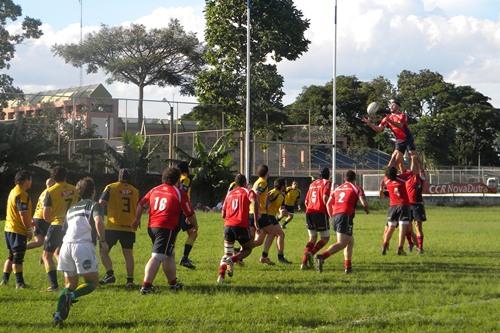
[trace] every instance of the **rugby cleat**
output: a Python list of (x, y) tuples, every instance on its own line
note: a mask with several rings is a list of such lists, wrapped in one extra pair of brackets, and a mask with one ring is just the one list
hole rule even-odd
[(347, 267), (349, 268), (345, 268), (344, 272), (346, 273), (344, 274), (351, 274), (352, 272), (352, 267)]
[(110, 275), (106, 274), (99, 282), (100, 286), (101, 285), (111, 284), (116, 282), (116, 278), (114, 274), (112, 275)]
[(58, 312), (55, 312), (53, 316), (53, 325), (56, 327), (62, 328), (63, 326), (63, 320)]
[(50, 286), (45, 290), (48, 292), (56, 292), (60, 289), (58, 288), (60, 287), (52, 285)]
[(318, 255), (317, 255), (315, 259), (316, 263), (316, 268), (319, 273), (322, 273), (323, 269), (324, 259), (322, 255), (320, 254)]
[(292, 264), (292, 262), (288, 260), (284, 257), (279, 257), (278, 259), (279, 263), (284, 264)]
[(398, 249), (397, 255), (400, 256), (405, 256), (407, 255), (405, 251), (402, 249)]
[(64, 300), (60, 313), (59, 312), (61, 320), (66, 320), (69, 314), (71, 305), (72, 305), (72, 293), (70, 292), (66, 292), (64, 295)]
[(23, 289), (27, 288), (27, 285), (23, 282), (16, 282), (16, 289)]
[(413, 251), (414, 245), (415, 244), (410, 244), (408, 247), (408, 251), (411, 252)]
[(306, 264), (302, 264), (301, 263), (300, 268), (302, 271), (309, 270), (312, 268), (310, 267)]
[(307, 260), (307, 265), (310, 267), (308, 268), (313, 268), (314, 266), (314, 261), (313, 254), (311, 252), (307, 252), (306, 254)]
[(180, 265), (190, 269), (195, 269), (196, 267), (189, 258), (187, 258), (183, 257), (180, 261)]
[(150, 294), (155, 292), (153, 291), (155, 291), (153, 286), (142, 286), (140, 290), (140, 294), (145, 295)]
[(382, 255), (386, 255), (388, 248), (384, 246), (382, 248), (382, 252), (381, 253)]
[(0, 282), (0, 286), (7, 286), (8, 284), (8, 280), (6, 280), (2, 279)]
[(125, 288), (125, 289), (130, 290), (135, 288), (135, 284), (132, 282), (128, 281), (127, 283), (126, 281)]
[(178, 291), (183, 289), (184, 285), (180, 282), (176, 282), (175, 284), (171, 285), (169, 285), (169, 289), (173, 291)]
[(217, 278), (217, 283), (219, 284), (223, 284), (224, 282), (224, 275), (223, 277), (220, 273)]
[(268, 257), (261, 257), (259, 260), (260, 263), (270, 265), (275, 265), (275, 263)]

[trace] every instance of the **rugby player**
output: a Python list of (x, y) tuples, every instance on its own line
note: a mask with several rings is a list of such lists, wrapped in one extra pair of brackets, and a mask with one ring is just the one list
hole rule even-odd
[[(217, 281), (219, 284), (224, 282), (226, 271), (230, 277), (233, 275), (233, 264), (240, 262), (250, 254), (255, 244), (249, 229), (249, 206), (255, 202), (255, 196), (253, 191), (247, 189), (247, 184), (246, 177), (239, 173), (235, 178), (233, 189), (229, 191), (224, 201), (221, 213), (224, 220), (224, 254), (220, 263)], [(242, 249), (235, 254), (234, 245), (236, 241), (241, 245)], [(255, 220), (258, 214), (254, 214), (253, 217)]]
[(148, 294), (154, 292), (153, 282), (160, 266), (162, 266), (171, 290), (175, 290), (182, 289), (182, 284), (177, 281), (176, 273), (175, 254), (175, 242), (180, 222), (181, 211), (185, 216), (188, 223), (196, 225), (196, 215), (187, 196), (186, 192), (181, 190), (177, 187), (181, 173), (178, 168), (171, 167), (164, 170), (162, 174), (162, 184), (150, 190), (139, 202), (137, 206), (135, 220), (133, 226), (136, 229), (140, 226), (142, 213), (145, 208), (149, 207), (149, 213), (148, 232), (153, 244), (151, 257), (147, 263), (145, 269), (145, 274), (142, 286), (140, 290), (141, 294)]
[[(81, 199), (73, 206), (68, 211), (66, 217), (66, 224), (67, 228), (65, 233), (60, 251), (58, 266), (58, 270), (64, 272), (65, 285), (58, 298), (56, 311), (53, 316), (54, 325), (61, 327), (68, 316), (72, 304), (79, 300), (80, 297), (87, 295), (93, 292), (98, 285), (98, 265), (95, 248), (96, 242), (98, 237), (100, 243), (101, 249), (106, 249), (104, 218), (102, 208), (94, 199), (96, 193), (94, 181), (89, 176), (78, 181), (76, 187), (76, 191)], [(79, 277), (83, 277), (84, 283), (78, 285)]]
[[(255, 246), (259, 246), (263, 244), (267, 236), (274, 238), (277, 234), (278, 230), (276, 226), (272, 224), (273, 221), (269, 218), (268, 211), (269, 202), (268, 193), (268, 185), (267, 181), (268, 177), (268, 169), (267, 165), (260, 165), (257, 170), (257, 174), (259, 177), (254, 184), (252, 188), (256, 196), (255, 204), (250, 206), (251, 221), (253, 220), (252, 215), (258, 214), (257, 223), (255, 226)], [(259, 261), (261, 263), (270, 265), (274, 265), (274, 263), (268, 256), (267, 251), (263, 251)], [(259, 209), (256, 209), (257, 205)]]
[(10, 192), (8, 197), (6, 211), (6, 218), (4, 232), (8, 253), (8, 257), (4, 264), (3, 271), (2, 285), (7, 285), (12, 271), (14, 272), (16, 281), (16, 289), (22, 289), (26, 287), (23, 275), (23, 263), (27, 246), (27, 239), (32, 237), (32, 206), (30, 198), (27, 192), (30, 188), (32, 184), (32, 176), (28, 171), (23, 170), (16, 172), (15, 179), (15, 186)]
[(287, 217), (282, 225), (282, 229), (286, 229), (287, 224), (293, 219), (294, 215), (295, 207), (297, 207), (299, 211), (300, 209), (299, 201), (301, 193), (298, 187), (296, 180), (292, 180), (291, 186), (287, 187), (285, 191), (285, 209), (280, 211), (280, 216), (277, 220), (280, 221), (285, 217)]
[[(405, 181), (410, 207), (410, 221), (415, 225), (416, 233), (417, 252), (421, 254), (424, 252), (423, 243), (424, 237), (422, 225), (425, 220), (426, 222), (426, 215), (423, 200), (423, 190), (425, 179), (425, 172), (418, 157), (416, 155), (411, 155), (411, 165), (410, 170), (398, 176)], [(414, 235), (411, 223), (408, 229), (407, 236), (409, 243), (411, 240), (410, 247), (413, 242), (412, 238)]]
[(406, 189), (405, 182), (398, 177), (397, 170), (394, 166), (391, 166), (386, 169), (384, 180), (384, 184), (389, 194), (389, 205), (387, 223), (385, 228), (383, 240), (382, 255), (385, 255), (388, 249), (389, 243), (393, 233), (399, 224), (400, 228), (399, 233), (398, 250), (397, 255), (406, 255), (403, 249), (405, 238), (410, 221), (410, 212), (408, 196)]
[(53, 259), (54, 255), (61, 245), (64, 236), (63, 227), (65, 217), (68, 209), (74, 205), (77, 201), (78, 197), (77, 191), (73, 185), (66, 183), (67, 170), (62, 167), (55, 167), (52, 172), (51, 178), (53, 178), (56, 183), (48, 189), (44, 198), (43, 209), (43, 216), (44, 220), (50, 223), (44, 242), (44, 249), (42, 257), (50, 285), (46, 291), (58, 291), (58, 284), (56, 266)]
[(132, 288), (134, 276), (134, 261), (133, 248), (136, 238), (135, 230), (132, 227), (136, 213), (136, 208), (139, 198), (139, 192), (134, 186), (130, 184), (131, 176), (128, 169), (119, 169), (118, 181), (107, 185), (101, 195), (99, 202), (102, 207), (107, 207), (106, 240), (108, 247), (108, 251), (101, 249), (100, 253), (103, 264), (106, 270), (105, 276), (100, 280), (100, 284), (114, 283), (116, 280), (113, 269), (112, 261), (109, 255), (111, 248), (118, 242), (120, 242), (127, 272), (126, 288)]
[(274, 181), (274, 187), (268, 194), (269, 203), (267, 212), (271, 230), (272, 228), (273, 234), (269, 233), (266, 237), (262, 257), (268, 257), (268, 253), (274, 239), (277, 238), (278, 260), (281, 264), (292, 264), (284, 257), (285, 235), (276, 217), (281, 210), (285, 208), (283, 206), (285, 195), (284, 193), (286, 184), (284, 178), (279, 178)]
[[(43, 204), (46, 193), (48, 188), (49, 188), (55, 184), (55, 181), (51, 178), (46, 179), (46, 189), (40, 194), (33, 216), (33, 222), (35, 227), (34, 234), (34, 239), (27, 243), (27, 249), (33, 249), (42, 246), (50, 224), (45, 221), (43, 217)], [(42, 261), (43, 264), (43, 258)]]
[(379, 125), (372, 124), (370, 117), (363, 118), (363, 121), (376, 132), (382, 132), (386, 127), (390, 129), (394, 135), (396, 139), (395, 149), (393, 155), (397, 167), (400, 172), (403, 172), (403, 157), (407, 149), (410, 155), (414, 154), (416, 149), (414, 142), (413, 136), (409, 129), (407, 121), (407, 116), (400, 109), (401, 106), (399, 101), (395, 99), (390, 100), (389, 108), (391, 113), (383, 118)]
[(324, 261), (332, 255), (344, 249), (344, 269), (346, 274), (352, 273), (352, 258), (354, 242), (353, 231), (353, 221), (355, 214), (356, 204), (359, 200), (367, 215), (369, 213), (368, 204), (362, 188), (356, 185), (356, 175), (354, 171), (348, 170), (346, 174), (345, 182), (333, 191), (331, 191), (330, 197), (327, 203), (328, 215), (333, 218), (333, 228), (337, 234), (337, 242), (329, 247), (326, 251), (316, 256), (316, 265), (319, 272), (322, 272)]
[[(196, 267), (189, 258), (190, 253), (193, 247), (195, 241), (198, 235), (198, 225), (195, 219), (193, 223), (188, 223), (185, 216), (181, 212), (180, 223), (180, 228), (187, 233), (187, 238), (185, 243), (184, 248), (183, 256), (180, 261), (180, 265), (190, 269), (195, 269)], [(189, 174), (189, 167), (187, 162), (180, 162), (177, 166), (181, 172), (179, 188), (184, 191), (187, 195), (187, 196), (190, 201), (191, 181)]]
[[(306, 214), (306, 222), (309, 238), (305, 248), (304, 249), (304, 254), (301, 263), (301, 269), (303, 270), (313, 268), (313, 255), (315, 254), (328, 243), (330, 237), (328, 215), (326, 206), (329, 198), (332, 184), (329, 179), (330, 175), (330, 170), (327, 168), (323, 168), (320, 173), (320, 177), (311, 183), (305, 198)], [(318, 242), (318, 232), (320, 236), (320, 240)]]

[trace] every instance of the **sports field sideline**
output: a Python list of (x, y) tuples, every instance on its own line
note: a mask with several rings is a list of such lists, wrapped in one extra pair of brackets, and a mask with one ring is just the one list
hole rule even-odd
[[(123, 258), (118, 247), (111, 252), (118, 281), (113, 285), (103, 287), (74, 305), (63, 329), (75, 332), (186, 332), (190, 331), (277, 332), (500, 332), (500, 208), (456, 208), (428, 207), (428, 221), (424, 225), (426, 254), (411, 253), (406, 257), (397, 256), (395, 238), (387, 256), (380, 256), (381, 235), (385, 219), (385, 210), (375, 211), (366, 216), (359, 210), (355, 220), (355, 243), (352, 275), (343, 274), (342, 256), (338, 254), (326, 261), (324, 273), (299, 270), (299, 262), (307, 237), (303, 214), (298, 214), (286, 230), (286, 255), (293, 265), (264, 266), (258, 263), (259, 247), (245, 261), (245, 267), (236, 266), (234, 276), (229, 283), (221, 286), (216, 284), (217, 268), (223, 249), (222, 219), (216, 213), (199, 213), (200, 235), (191, 255), (198, 267), (194, 272), (178, 266), (178, 277), (186, 285), (183, 291), (171, 293), (162, 274), (157, 276), (156, 285), (162, 287), (157, 295), (140, 295), (138, 289), (126, 292)], [(47, 283), (43, 266), (38, 263), (41, 253), (40, 249), (26, 252), (25, 279), (30, 288), (18, 291), (12, 285), (0, 288), (0, 332), (24, 332), (59, 330), (52, 327), (52, 315), (55, 309), (56, 294), (44, 291)], [(137, 232), (135, 281), (141, 281), (145, 264), (150, 255), (150, 243), (144, 228)], [(181, 233), (177, 241), (177, 253), (181, 252), (185, 235)], [(276, 251), (274, 245), (269, 256), (276, 262)], [(2, 243), (0, 253), (4, 259), (7, 251)]]

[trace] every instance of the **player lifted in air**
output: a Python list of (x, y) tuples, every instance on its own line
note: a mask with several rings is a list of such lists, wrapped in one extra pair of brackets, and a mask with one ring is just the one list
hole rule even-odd
[(284, 210), (285, 188), (285, 181), (283, 178), (279, 178), (274, 181), (274, 188), (268, 192), (268, 218), (274, 233), (274, 237), (270, 234), (267, 235), (264, 245), (263, 253), (263, 257), (267, 257), (274, 238), (277, 238), (278, 261), (283, 264), (291, 264), (291, 262), (286, 259), (284, 255), (285, 239), (285, 235), (277, 219), (277, 216), (280, 211)]
[(135, 230), (132, 226), (136, 213), (136, 208), (139, 198), (139, 192), (134, 186), (130, 184), (131, 176), (128, 169), (119, 169), (118, 182), (113, 183), (106, 186), (100, 198), (99, 202), (103, 207), (107, 207), (106, 242), (108, 245), (108, 250), (101, 249), (100, 251), (102, 262), (106, 270), (106, 275), (99, 281), (102, 284), (114, 283), (116, 280), (109, 252), (116, 243), (120, 242), (125, 262), (127, 274), (126, 288), (133, 288), (134, 264), (133, 248), (136, 238)]
[(154, 291), (152, 284), (161, 265), (171, 289), (177, 290), (182, 288), (182, 284), (177, 281), (175, 258), (175, 242), (179, 226), (181, 212), (185, 215), (188, 223), (196, 226), (196, 217), (186, 193), (177, 187), (181, 174), (179, 168), (166, 168), (162, 174), (162, 184), (150, 190), (138, 203), (136, 213), (136, 217), (133, 226), (136, 229), (140, 226), (141, 216), (144, 209), (149, 207), (149, 212), (148, 233), (153, 243), (152, 254), (145, 268), (145, 274), (141, 291), (142, 294), (148, 294)]
[(280, 216), (277, 221), (281, 221), (285, 216), (286, 218), (282, 226), (283, 229), (286, 229), (287, 224), (290, 223), (294, 216), (295, 206), (300, 210), (299, 200), (301, 193), (296, 180), (292, 180), (291, 186), (286, 187), (285, 194), (285, 209), (280, 212)]
[[(251, 253), (253, 247), (255, 246), (252, 235), (249, 229), (249, 211), (250, 205), (255, 203), (255, 196), (253, 191), (246, 188), (248, 184), (244, 175), (238, 174), (235, 179), (234, 183), (235, 185), (233, 189), (229, 191), (224, 201), (221, 214), (224, 221), (224, 255), (221, 260), (219, 268), (217, 283), (223, 283), (227, 271), (229, 276), (233, 275), (233, 264), (240, 262)], [(237, 240), (241, 247), (241, 249), (235, 256), (234, 251), (234, 244)], [(258, 206), (256, 206), (252, 218), (256, 221), (258, 214)]]
[(397, 169), (391, 165), (386, 170), (383, 184), (387, 190), (389, 197), (389, 207), (388, 211), (387, 222), (384, 233), (383, 240), (382, 255), (385, 255), (388, 249), (390, 240), (396, 228), (400, 225), (398, 247), (397, 255), (406, 255), (403, 249), (406, 235), (410, 221), (410, 210), (408, 196), (406, 188), (405, 181), (398, 177)]
[[(326, 206), (330, 195), (331, 183), (329, 179), (330, 175), (330, 172), (328, 168), (323, 168), (320, 173), (320, 178), (311, 183), (305, 199), (306, 213), (306, 221), (309, 238), (305, 248), (301, 264), (301, 269), (304, 270), (313, 268), (313, 255), (315, 254), (328, 243), (330, 237), (329, 226), (329, 220)], [(318, 242), (318, 232), (320, 236), (320, 240)]]
[(355, 171), (349, 170), (346, 174), (345, 182), (330, 193), (330, 197), (327, 203), (328, 215), (333, 218), (333, 228), (337, 234), (337, 242), (329, 247), (326, 251), (316, 256), (316, 263), (318, 271), (322, 273), (324, 261), (332, 255), (344, 249), (344, 265), (345, 273), (351, 273), (352, 269), (352, 258), (354, 242), (353, 231), (353, 221), (358, 200), (363, 205), (366, 214), (369, 213), (367, 200), (361, 187), (355, 184), (356, 176)]
[(34, 240), (30, 241), (27, 245), (27, 249), (32, 249), (37, 248), (43, 245), (46, 234), (50, 224), (45, 221), (43, 217), (43, 204), (46, 193), (48, 188), (49, 188), (55, 184), (55, 181), (51, 178), (46, 179), (46, 189), (40, 194), (33, 216), (33, 222), (35, 226), (34, 235)]
[[(96, 242), (98, 237), (102, 249), (106, 249), (103, 211), (101, 207), (94, 199), (96, 191), (94, 182), (92, 178), (88, 177), (82, 179), (77, 183), (76, 190), (81, 199), (72, 207), (67, 211), (66, 220), (67, 229), (63, 239), (59, 257), (58, 270), (64, 272), (65, 288), (62, 289), (58, 299), (56, 311), (53, 318), (55, 326), (63, 326), (63, 321), (67, 319), (71, 305), (80, 299), (80, 297), (87, 295), (94, 291), (98, 285), (98, 265), (95, 248)], [(83, 277), (84, 283), (78, 285), (79, 277)]]
[[(180, 224), (180, 228), (187, 233), (187, 238), (185, 243), (184, 248), (183, 256), (180, 261), (180, 265), (191, 269), (195, 269), (195, 265), (191, 261), (189, 258), (190, 253), (193, 247), (195, 241), (198, 235), (198, 225), (196, 221), (189, 223), (181, 211)], [(190, 200), (191, 182), (189, 175), (189, 167), (187, 162), (180, 162), (177, 166), (181, 172), (179, 188), (186, 193), (189, 200)]]
[(413, 155), (416, 149), (413, 138), (413, 136), (408, 127), (407, 116), (400, 109), (400, 104), (398, 100), (392, 99), (389, 105), (390, 111), (391, 113), (383, 118), (379, 125), (372, 124), (370, 117), (363, 118), (363, 121), (376, 132), (382, 132), (386, 127), (390, 129), (396, 138), (395, 150), (393, 154), (396, 163), (396, 167), (403, 173), (403, 156), (408, 148), (409, 155)]
[(32, 184), (32, 179), (31, 174), (27, 171), (23, 170), (17, 172), (15, 176), (15, 186), (10, 192), (8, 197), (6, 210), (5, 233), (5, 237), (8, 253), (8, 257), (4, 264), (1, 285), (7, 285), (12, 271), (14, 272), (16, 281), (16, 288), (19, 289), (25, 288), (25, 283), (23, 275), (23, 263), (27, 246), (27, 239), (32, 237), (32, 210), (31, 201), (27, 192), (30, 188)]
[(74, 205), (77, 201), (77, 191), (73, 185), (66, 183), (67, 170), (62, 167), (55, 167), (52, 172), (51, 178), (57, 183), (47, 190), (44, 200), (43, 216), (45, 220), (51, 224), (47, 231), (44, 244), (43, 260), (50, 284), (46, 291), (58, 291), (58, 284), (56, 266), (53, 259), (54, 255), (62, 243), (64, 234), (63, 229), (64, 220), (68, 209)]

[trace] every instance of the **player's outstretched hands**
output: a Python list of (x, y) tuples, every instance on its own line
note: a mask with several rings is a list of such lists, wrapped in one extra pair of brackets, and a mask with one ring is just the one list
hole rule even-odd
[(370, 117), (366, 116), (365, 116), (361, 119), (364, 123), (369, 124), (371, 124), (371, 120)]

